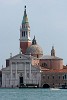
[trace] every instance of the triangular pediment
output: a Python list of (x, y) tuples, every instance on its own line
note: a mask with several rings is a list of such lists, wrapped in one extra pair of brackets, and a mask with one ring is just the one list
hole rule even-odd
[(31, 59), (29, 55), (19, 54), (18, 54), (14, 56), (9, 59), (18, 59), (29, 60)]

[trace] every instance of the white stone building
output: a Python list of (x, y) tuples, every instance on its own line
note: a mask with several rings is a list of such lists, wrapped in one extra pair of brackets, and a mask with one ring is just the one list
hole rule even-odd
[(29, 55), (19, 54), (15, 56), (8, 59), (7, 59), (9, 63), (7, 67), (2, 69), (2, 87), (15, 87), (30, 86), (35, 86), (33, 85), (37, 86), (36, 85), (40, 87), (41, 85), (40, 81), (41, 83), (41, 79), (40, 68), (36, 65), (32, 65), (32, 63), (35, 59), (35, 58)]
[(30, 86), (31, 84), (31, 86), (36, 85), (40, 87), (41, 85), (41, 76), (40, 71), (39, 60), (37, 58), (43, 55), (43, 51), (42, 50), (36, 42), (35, 37), (34, 38), (32, 42), (31, 43), (30, 34), (30, 28), (27, 15), (26, 10), (26, 5), (24, 9), (24, 14), (22, 22), (20, 29), (20, 40), (19, 38), (20, 42), (20, 46), (21, 52), (15, 56), (13, 58), (12, 56), (8, 59), (6, 61), (6, 67), (2, 69), (2, 87), (19, 87), (23, 86), (22, 87), (26, 86)]

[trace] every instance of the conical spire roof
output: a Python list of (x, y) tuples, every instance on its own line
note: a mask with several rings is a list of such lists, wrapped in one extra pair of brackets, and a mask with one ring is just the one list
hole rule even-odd
[(24, 8), (24, 14), (22, 22), (22, 24), (27, 23), (28, 23), (28, 19), (26, 11), (26, 5)]
[(32, 45), (36, 45), (37, 43), (34, 35), (34, 39), (32, 41)]

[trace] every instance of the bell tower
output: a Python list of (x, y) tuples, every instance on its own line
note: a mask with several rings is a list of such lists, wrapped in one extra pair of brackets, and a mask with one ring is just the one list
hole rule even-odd
[(55, 56), (55, 51), (54, 46), (52, 46), (51, 55), (51, 56)]
[(30, 28), (27, 15), (26, 10), (26, 5), (24, 8), (24, 14), (22, 22), (20, 29), (20, 45), (21, 51), (24, 55), (26, 53), (26, 49), (31, 45), (30, 32)]

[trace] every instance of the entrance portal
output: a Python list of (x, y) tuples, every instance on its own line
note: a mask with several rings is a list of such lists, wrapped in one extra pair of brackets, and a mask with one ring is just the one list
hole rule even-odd
[(23, 77), (20, 77), (20, 87), (23, 87), (24, 86), (23, 81)]

